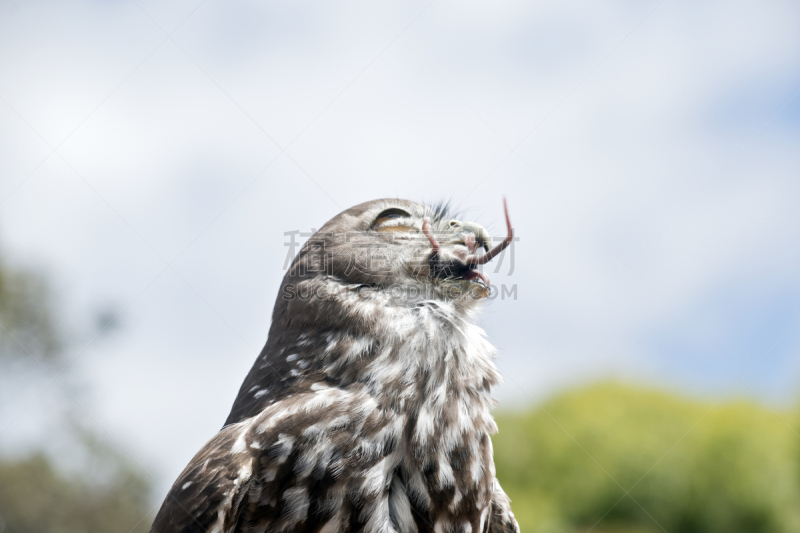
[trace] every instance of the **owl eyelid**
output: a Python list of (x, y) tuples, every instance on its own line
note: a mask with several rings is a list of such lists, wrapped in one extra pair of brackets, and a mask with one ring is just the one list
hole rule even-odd
[[(378, 215), (372, 224), (372, 228), (375, 228), (390, 221), (400, 218), (407, 217), (411, 217), (411, 214), (401, 209), (395, 208), (391, 208), (386, 210), (385, 210)], [(398, 230), (408, 228), (410, 228), (410, 226), (398, 224), (391, 229)]]

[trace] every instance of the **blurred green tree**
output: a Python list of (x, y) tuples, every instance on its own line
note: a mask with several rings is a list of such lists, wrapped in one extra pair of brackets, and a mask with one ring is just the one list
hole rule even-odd
[(799, 436), (786, 421), (792, 417), (746, 401), (715, 404), (685, 399), (671, 394), (609, 382), (567, 392), (528, 412), (500, 414), (497, 418), (500, 431), (494, 440), (498, 477), (512, 499), (522, 527), (527, 533), (594, 531), (715, 533), (775, 533), (800, 531)]
[[(148, 479), (107, 441), (76, 426), (66, 425), (72, 428), (70, 437), (90, 460), (77, 462), (78, 468), (59, 468), (43, 451), (31, 449), (21, 457), (0, 457), (0, 533), (96, 533), (146, 533), (152, 519), (151, 487)], [(0, 262), (0, 377), (25, 380), (25, 374), (34, 366), (51, 367), (62, 359), (64, 344), (62, 330), (54, 309), (52, 293), (44, 276), (29, 269), (13, 269)], [(1, 427), (0, 434), (8, 428)]]
[(0, 263), (0, 363), (8, 363), (11, 358), (26, 359), (30, 356), (38, 360), (58, 358), (62, 347), (61, 334), (54, 320), (52, 294), (44, 276), (31, 270), (21, 269), (14, 269)]

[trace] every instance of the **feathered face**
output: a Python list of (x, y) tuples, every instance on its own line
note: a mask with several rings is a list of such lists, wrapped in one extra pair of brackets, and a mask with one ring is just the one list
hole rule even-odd
[(489, 279), (477, 269), (507, 246), (511, 238), (510, 223), (508, 237), (493, 249), (489, 233), (479, 224), (450, 218), (446, 209), (430, 207), (405, 200), (383, 199), (360, 204), (343, 212), (324, 225), (302, 248), (284, 281), (284, 286), (316, 276), (332, 276), (344, 283), (384, 289), (396, 298), (413, 302), (426, 299), (476, 300), (489, 295)]

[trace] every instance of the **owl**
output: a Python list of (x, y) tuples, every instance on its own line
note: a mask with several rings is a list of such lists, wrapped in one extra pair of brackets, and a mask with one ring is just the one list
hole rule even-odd
[(487, 230), (475, 223), (453, 219), (446, 209), (398, 199), (382, 199), (359, 204), (334, 217), (304, 244), (286, 273), (279, 291), (266, 344), (244, 381), (224, 426), (195, 456), (173, 484), (150, 529), (154, 533), (200, 532), (391, 533), (511, 533), (520, 531), (507, 498), (496, 479), (490, 435), (498, 430), (489, 410), (494, 404), (490, 391), (501, 379), (493, 360), (496, 352), (474, 320), (482, 299), (489, 295), (489, 279), (477, 268), (501, 252), (513, 239), (506, 209), (507, 237), (493, 248)]

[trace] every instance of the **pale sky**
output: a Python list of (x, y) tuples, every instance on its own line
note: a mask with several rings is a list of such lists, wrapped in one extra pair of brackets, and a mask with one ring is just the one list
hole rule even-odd
[[(506, 196), (518, 237), (514, 272), (489, 270), (494, 283), (517, 287), (517, 299), (488, 301), (480, 320), (499, 352), (506, 383), (497, 393), (501, 409), (528, 405), (572, 384), (614, 377), (635, 379), (709, 398), (746, 395), (778, 406), (795, 400), (800, 376), (800, 32), (800, 4), (774, 1), (390, 2), (117, 1), (0, 2), (0, 244), (9, 261), (38, 267), (52, 277), (66, 321), (77, 330), (68, 355), (85, 386), (83, 395), (72, 399), (43, 372), (3, 402), (0, 450), (38, 437), (46, 407), (78, 401), (87, 421), (107, 433), (166, 489), (194, 453), (217, 431), (266, 336), (287, 250), (285, 231), (314, 229), (352, 204), (387, 196), (430, 202), (449, 199), (471, 219), (502, 232), (502, 197)], [(98, 313), (120, 313), (118, 329), (92, 341)]]

